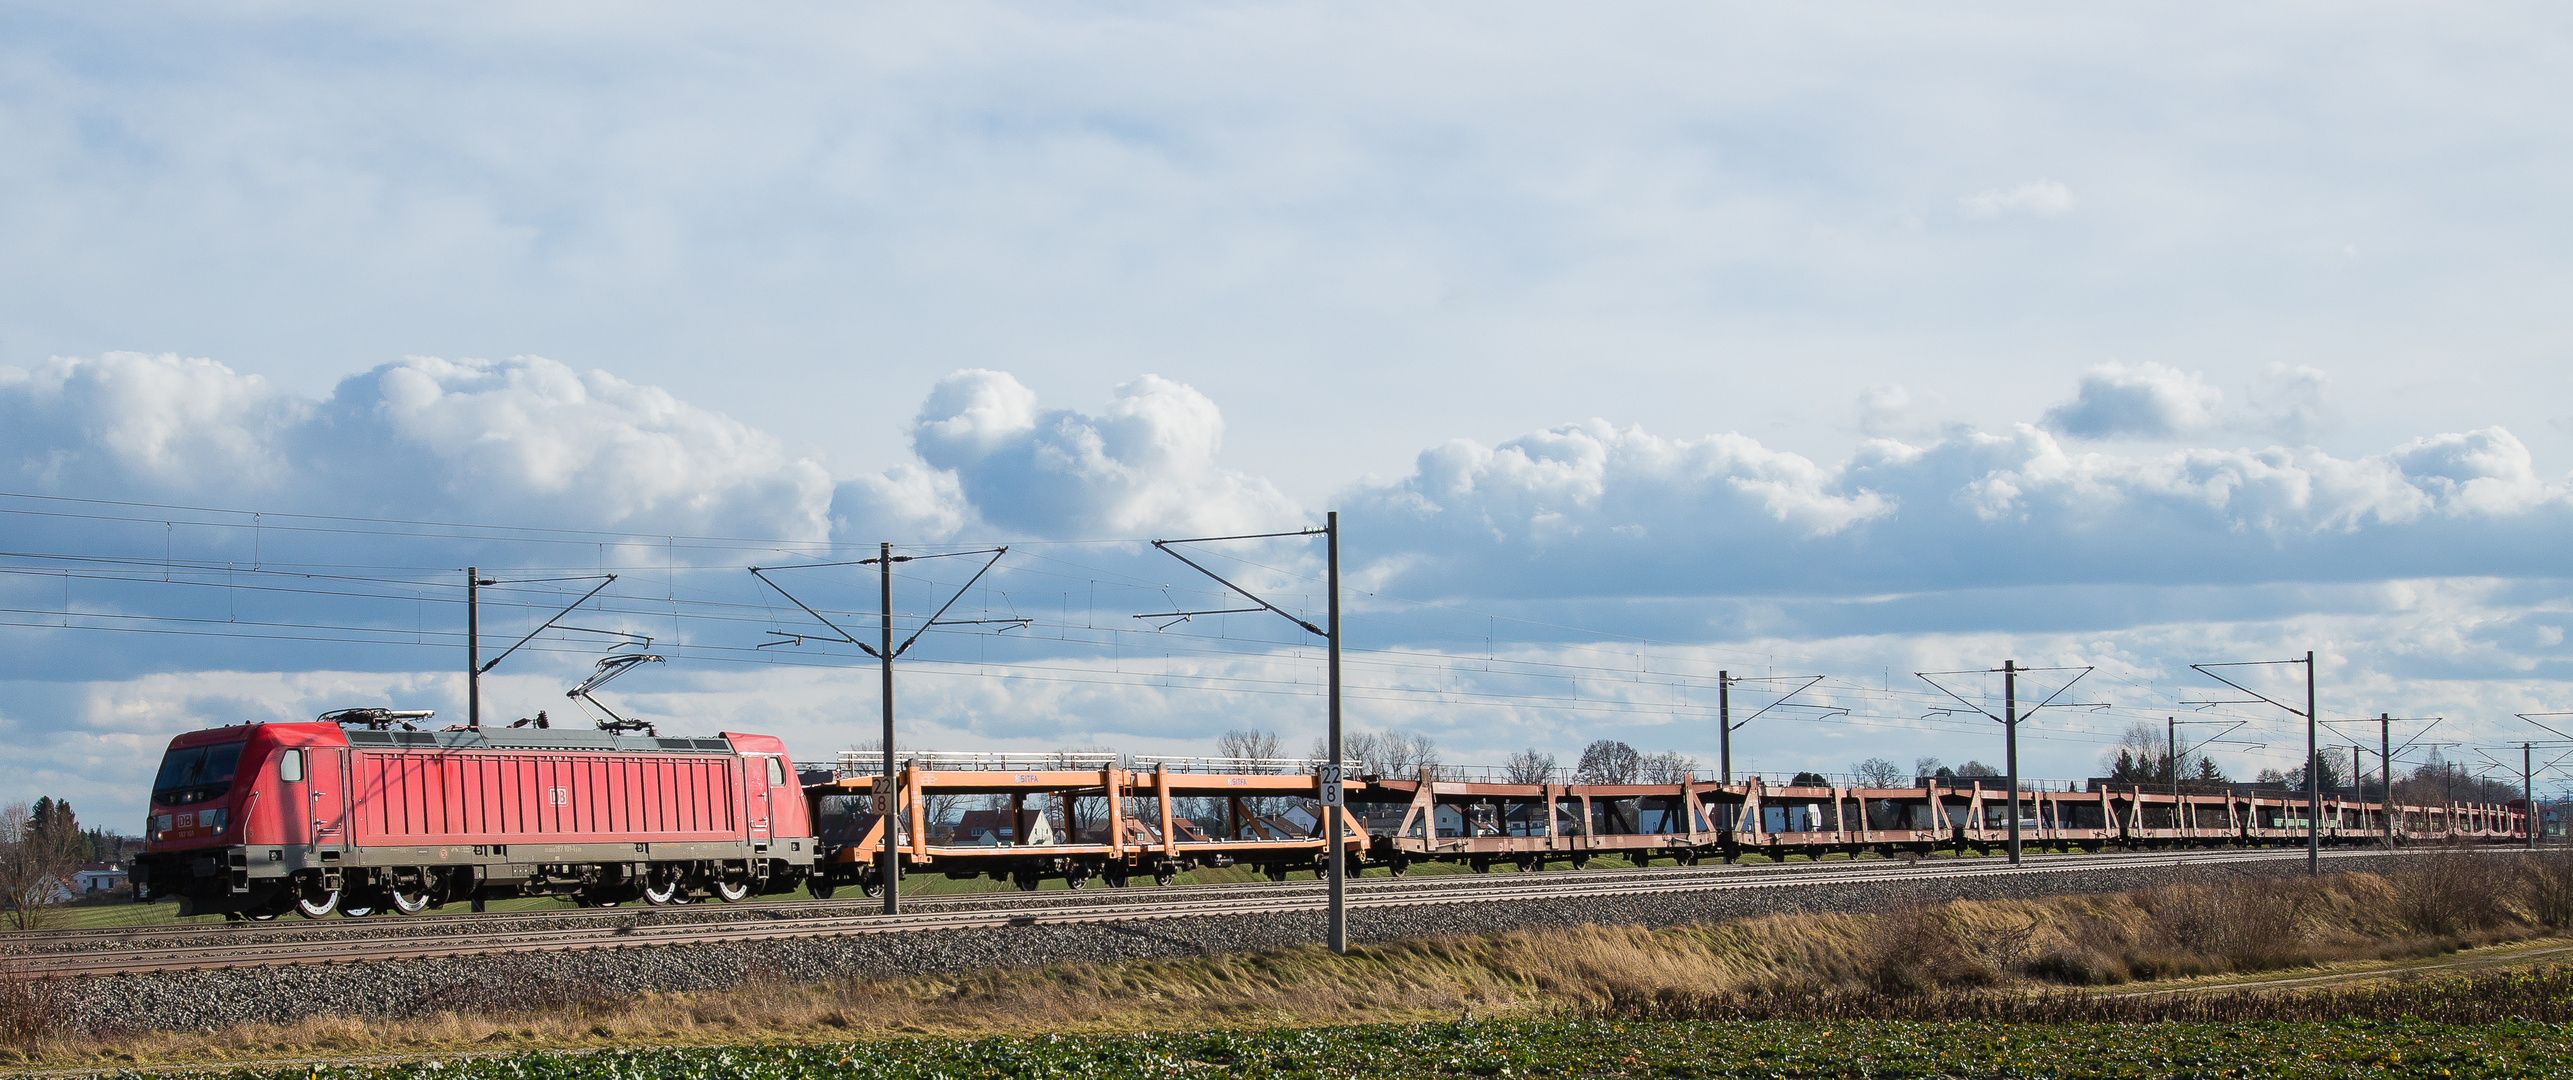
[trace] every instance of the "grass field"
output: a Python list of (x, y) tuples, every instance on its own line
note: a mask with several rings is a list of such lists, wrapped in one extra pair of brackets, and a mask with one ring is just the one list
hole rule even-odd
[(1182, 1077), (1300, 1080), (1417, 1077), (1920, 1077), (2527, 1077), (2573, 1077), (2573, 1027), (2517, 1021), (2466, 1027), (2397, 1022), (2211, 1024), (2032, 1024), (1865, 1022), (1632, 1022), (1554, 1019), (1197, 1033), (889, 1040), (853, 1043), (495, 1055), (386, 1065), (327, 1065), (225, 1073), (234, 1077), (628, 1080), (1058, 1077), (1097, 1080)]
[[(874, 1049), (833, 1075), (1070, 1075), (1183, 1075), (1210, 1070), (1255, 1075), (1663, 1075), (2198, 1075), (2550, 1075), (2573, 1020), (2573, 972), (2514, 971), (2573, 952), (2573, 851), (2498, 860), (2465, 852), (2411, 860), (2397, 873), (2272, 878), (2209, 870), (2205, 881), (2110, 894), (1944, 902), (1869, 915), (1802, 912), (1667, 929), (1592, 925), (1369, 944), (1340, 957), (1312, 945), (1250, 953), (822, 981), (758, 970), (732, 988), (681, 994), (567, 982), (540, 957), (504, 957), (469, 1001), (446, 999), (411, 1016), (314, 1016), (291, 1024), (174, 1031), (75, 1031), (46, 1020), (58, 983), (21, 981), (26, 1009), (0, 1009), (0, 1066), (106, 1070), (163, 1064), (435, 1058), (482, 1076), (479, 1053), (506, 1054), (514, 1075), (806, 1075), (840, 1060), (821, 1048), (859, 1041)], [(1309, 1045), (1327, 1054), (1310, 1062), (1277, 1048)]]

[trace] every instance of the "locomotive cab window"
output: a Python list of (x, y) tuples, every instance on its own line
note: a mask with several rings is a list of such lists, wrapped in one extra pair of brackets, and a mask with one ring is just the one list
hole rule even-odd
[(304, 766), (303, 751), (299, 749), (287, 749), (280, 754), (278, 765), (278, 776), (281, 781), (296, 782), (304, 779)]
[(787, 783), (781, 758), (771, 756), (766, 759), (769, 778), (769, 783), (773, 786), (783, 786)]
[(154, 783), (152, 799), (158, 805), (186, 805), (215, 799), (229, 792), (244, 743), (230, 742), (205, 746), (170, 750), (162, 762)]

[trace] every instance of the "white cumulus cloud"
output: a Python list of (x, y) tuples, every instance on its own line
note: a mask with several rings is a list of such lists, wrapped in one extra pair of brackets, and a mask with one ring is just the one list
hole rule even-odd
[(1734, 434), (1679, 441), (1596, 422), (1537, 433), (1493, 448), (1457, 441), (1422, 454), (1412, 476), (1352, 493), (1353, 515), (1403, 554), (1388, 566), (1388, 587), (1457, 596), (1483, 590), (1578, 595), (1857, 594), (2060, 583), (2342, 581), (2442, 574), (2546, 575), (2547, 536), (2573, 522), (2566, 488), (2538, 476), (2527, 446), (2500, 427), (2416, 439), (2382, 454), (2343, 459), (2310, 447), (2125, 454), (2077, 451), (2035, 424), (2000, 433), (1960, 431), (1924, 446), (1870, 439), (1840, 466), (1826, 466)]
[(21, 491), (303, 512), (662, 532), (818, 539), (827, 535), (831, 481), (819, 463), (789, 454), (776, 438), (650, 387), (532, 356), (500, 361), (411, 358), (344, 379), (325, 400), (303, 399), (210, 360), (111, 352), (96, 358), (57, 358), (31, 371), (0, 371), (0, 467)]
[(1013, 534), (1059, 537), (1131, 537), (1154, 531), (1223, 532), (1273, 528), (1301, 521), (1301, 510), (1267, 481), (1217, 464), (1225, 424), (1215, 403), (1189, 386), (1150, 374), (1119, 386), (1101, 414), (1038, 408), (1035, 395), (1007, 373), (977, 369), (955, 372), (934, 389), (915, 420), (913, 450), (933, 474), (916, 476), (898, 469), (853, 483), (843, 494), (850, 515), (887, 514), (896, 520), (962, 526), (970, 520)]
[(2075, 400), (2047, 411), (2044, 423), (2053, 429), (2082, 438), (2167, 438), (2198, 433), (2215, 427), (2224, 395), (2195, 374), (2149, 362), (2135, 366), (2113, 363), (2096, 367), (2082, 378)]

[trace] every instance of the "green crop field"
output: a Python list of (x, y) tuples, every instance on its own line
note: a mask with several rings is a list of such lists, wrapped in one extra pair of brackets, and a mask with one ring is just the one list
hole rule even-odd
[(904, 1039), (844, 1044), (517, 1054), (384, 1065), (234, 1071), (231, 1077), (643, 1080), (862, 1078), (1077, 1077), (1089, 1080), (1154, 1077), (1307, 1078), (1396, 1077), (2573, 1077), (2573, 1025), (2517, 1021), (2471, 1026), (2394, 1022), (2199, 1024), (2022, 1024), (1778, 1021), (1738, 1023), (1553, 1020), (1369, 1026), (1237, 1033), (1022, 1037), (957, 1040)]

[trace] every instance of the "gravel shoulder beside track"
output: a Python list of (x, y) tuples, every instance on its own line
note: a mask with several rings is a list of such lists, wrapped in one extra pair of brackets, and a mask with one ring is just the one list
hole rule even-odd
[[(400, 1017), (515, 1003), (533, 1004), (594, 988), (615, 993), (722, 989), (760, 980), (819, 981), (861, 976), (937, 974), (987, 968), (1238, 953), (1313, 944), (1323, 936), (1321, 912), (1284, 911), (1262, 914), (947, 930), (712, 944), (94, 977), (78, 980), (71, 1012), (75, 1024), (98, 1031), (204, 1029), (246, 1022), (287, 1023), (313, 1016)], [(2138, 855), (2133, 865), (2054, 872), (1862, 882), (1799, 882), (1790, 874), (1758, 887), (1631, 895), (1423, 903), (1352, 911), (1352, 940), (1362, 943), (1592, 924), (1670, 927), (1793, 911), (1863, 913), (1958, 899), (2008, 899), (2117, 891), (2165, 884), (2303, 873), (2302, 859), (2194, 866)], [(2329, 859), (2325, 872), (2375, 870), (2404, 856), (2364, 855)]]

